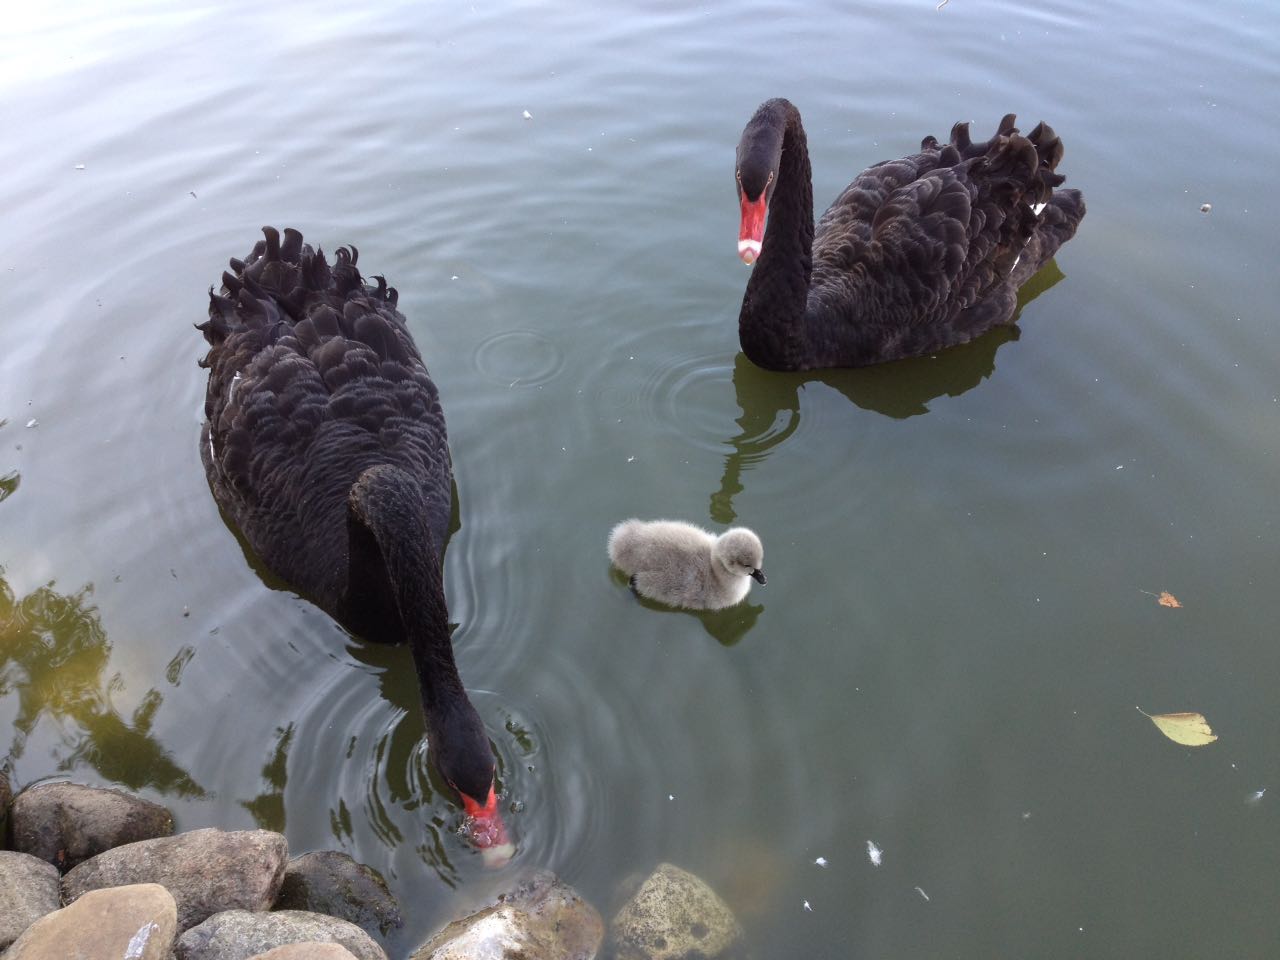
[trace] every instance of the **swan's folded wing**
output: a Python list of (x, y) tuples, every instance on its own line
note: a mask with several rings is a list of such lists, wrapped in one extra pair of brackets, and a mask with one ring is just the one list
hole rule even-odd
[(932, 322), (954, 297), (970, 253), (972, 198), (970, 187), (950, 168), (928, 170), (920, 175), (920, 165), (910, 158), (873, 167), (859, 176), (823, 216), (816, 230), (811, 295), (812, 306), (856, 305), (858, 323), (881, 324), (898, 328)]
[[(210, 430), (205, 456), (218, 501), (253, 541), (252, 531), (291, 527), (295, 536), (321, 537), (339, 544), (344, 535), (347, 493), (362, 471), (376, 464), (396, 464), (422, 480), (433, 533), (442, 547), (452, 507), (450, 462), (445, 422), (439, 396), (399, 314), (381, 292), (369, 289), (339, 298), (330, 292), (315, 292), (292, 304), (288, 316), (273, 299), (239, 297), (232, 317), (224, 317), (225, 337), (208, 356), (211, 372), (206, 407)], [(269, 543), (288, 539), (274, 535), (252, 544), (279, 573), (288, 577), (291, 558), (268, 556)]]

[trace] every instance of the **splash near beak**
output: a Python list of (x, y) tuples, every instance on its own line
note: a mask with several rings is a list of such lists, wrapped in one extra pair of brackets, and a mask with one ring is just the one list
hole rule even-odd
[(749, 201), (740, 189), (741, 218), (738, 245), (739, 257), (748, 265), (752, 265), (759, 256), (762, 248), (762, 241), (767, 210), (766, 196), (763, 192), (757, 201)]
[(751, 576), (757, 582), (761, 585), (765, 585), (767, 581), (764, 571), (758, 568), (752, 571)]
[(462, 832), (481, 850), (483, 860), (486, 866), (496, 868), (504, 866), (514, 854), (514, 846), (509, 839), (498, 806), (498, 799), (492, 785), (486, 803), (482, 805), (466, 794), (461, 794), (466, 814)]

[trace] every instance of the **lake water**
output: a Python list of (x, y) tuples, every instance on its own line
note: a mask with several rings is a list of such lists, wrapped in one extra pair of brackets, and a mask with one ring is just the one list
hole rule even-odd
[[(337, 847), (384, 872), (409, 916), (400, 951), (531, 868), (551, 868), (610, 916), (622, 878), (668, 859), (706, 878), (738, 913), (757, 957), (1274, 957), (1280, 941), (1280, 658), (1274, 601), (1280, 590), (1280, 283), (1273, 164), (1280, 137), (1280, 7), (1264, 2), (818, 3), (161, 3), (124, 1), (14, 6), (0, 35), (0, 580), (0, 745), (18, 785), (51, 775), (125, 785), (173, 807), (180, 829), (269, 827), (286, 833), (292, 852)], [(268, 223), (295, 226), (327, 250), (353, 242), (365, 271), (389, 277), (445, 401), (461, 508), (445, 569), (460, 670), (495, 739), (519, 854), (508, 872), (489, 872), (456, 832), (460, 811), (428, 772), (408, 653), (364, 645), (253, 567), (215, 509), (198, 458), (206, 290)], [(984, 137), (1006, 111), (1053, 124), (1067, 147), (1060, 170), (1087, 195), (1089, 215), (1023, 308), (1018, 339), (1000, 333), (942, 355), (864, 371), (788, 376), (757, 371), (738, 352), (736, 317), (747, 274), (735, 255), (734, 144), (758, 102), (789, 96), (806, 118), (820, 210), (866, 164), (903, 154), (964, 118)], [(642, 606), (610, 573), (603, 545), (611, 524), (630, 515), (752, 525), (764, 539), (769, 580), (741, 610), (706, 618)], [(1197, 750), (1169, 742), (1137, 711), (1202, 711), (1221, 739)]]

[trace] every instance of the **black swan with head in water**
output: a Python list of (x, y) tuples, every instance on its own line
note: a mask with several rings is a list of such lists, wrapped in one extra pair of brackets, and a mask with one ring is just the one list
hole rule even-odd
[(453, 656), (442, 573), (442, 554), (452, 507), (451, 461), (440, 398), (397, 306), (397, 293), (379, 276), (366, 285), (357, 268), (357, 250), (339, 248), (332, 266), (294, 230), (268, 228), (245, 261), (232, 260), (220, 295), (210, 291), (209, 320), (199, 326), (211, 347), (200, 365), (209, 369), (201, 452), (210, 487), (223, 512), (269, 569), (355, 634), (374, 641), (408, 644), (417, 672), (429, 742), (438, 771), (460, 795), (469, 818), (469, 834), (492, 864), (511, 855), (494, 790), (495, 758), (482, 721), (465, 692)]
[(931, 353), (969, 340), (1013, 318), (1018, 290), (1073, 235), (1086, 210), (1079, 190), (1054, 190), (1065, 178), (1054, 171), (1064, 151), (1057, 135), (1043, 122), (1024, 137), (1007, 114), (990, 141), (972, 143), (966, 122), (956, 124), (946, 145), (926, 136), (918, 154), (872, 166), (855, 178), (814, 226), (810, 161), (799, 111), (788, 100), (775, 98), (762, 104), (747, 125), (737, 149), (736, 179), (741, 209), (739, 256), (753, 267), (739, 316), (740, 343), (746, 356), (760, 366), (780, 371), (860, 366)]

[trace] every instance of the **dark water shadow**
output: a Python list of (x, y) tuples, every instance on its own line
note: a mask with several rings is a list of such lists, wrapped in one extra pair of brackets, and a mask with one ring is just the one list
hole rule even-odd
[(752, 364), (742, 353), (736, 355), (733, 378), (737, 402), (743, 414), (736, 420), (741, 431), (726, 443), (733, 451), (726, 455), (720, 488), (710, 496), (710, 515), (715, 522), (729, 525), (737, 519), (731, 500), (743, 490), (743, 473), (764, 460), (772, 450), (786, 441), (800, 427), (800, 390), (808, 383), (829, 385), (859, 407), (899, 420), (929, 413), (929, 403), (943, 396), (956, 397), (977, 386), (994, 372), (996, 353), (1002, 345), (1019, 337), (1017, 322), (1024, 307), (1065, 277), (1054, 261), (1050, 261), (1019, 290), (1018, 305), (1012, 324), (995, 329), (970, 343), (944, 350), (935, 355), (879, 364), (871, 367), (790, 373), (767, 371)]
[(121, 674), (107, 674), (112, 647), (91, 600), (92, 584), (71, 595), (57, 592), (52, 581), (23, 597), (17, 598), (0, 570), (0, 698), (17, 697), (18, 708), (8, 754), (14, 759), (21, 758), (34, 727), (46, 715), (60, 728), (62, 750), (57, 756), (56, 772), (70, 772), (87, 765), (104, 780), (134, 790), (145, 788), (189, 798), (205, 797), (205, 790), (175, 762), (151, 730), (164, 696), (154, 688), (148, 690), (132, 714), (124, 717), (111, 703), (112, 696), (125, 687)]
[(287, 783), (287, 769), (288, 755), (297, 725), (291, 722), (275, 730), (275, 745), (262, 770), (264, 790), (250, 800), (240, 801), (240, 806), (250, 814), (259, 829), (284, 833), (286, 825), (286, 813), (284, 794)]
[(756, 624), (764, 609), (763, 604), (751, 604), (748, 599), (731, 607), (713, 611), (689, 610), (666, 605), (639, 595), (632, 590), (627, 575), (615, 568), (610, 567), (610, 577), (615, 584), (628, 590), (637, 603), (649, 610), (692, 617), (698, 620), (706, 632), (722, 646), (731, 647), (738, 643)]

